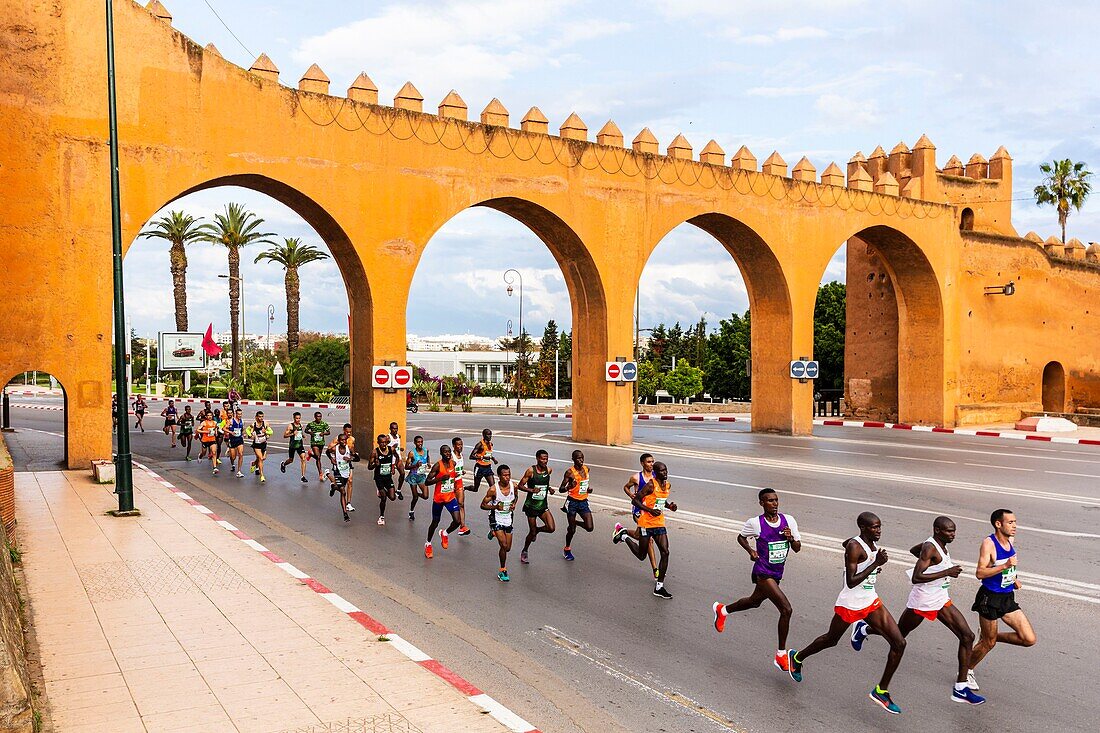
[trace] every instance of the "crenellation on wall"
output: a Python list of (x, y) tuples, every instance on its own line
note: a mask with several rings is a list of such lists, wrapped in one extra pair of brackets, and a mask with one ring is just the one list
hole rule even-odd
[(817, 179), (817, 174), (816, 169), (806, 156), (803, 156), (796, 164), (792, 170), (791, 177), (794, 180), (815, 183)]
[(942, 169), (942, 173), (946, 175), (960, 177), (964, 175), (965, 171), (961, 160), (956, 155), (952, 155)]
[(758, 162), (756, 157), (752, 153), (744, 144), (736, 152), (731, 160), (730, 167), (736, 170), (751, 171), (757, 171)]
[(396, 94), (393, 101), (393, 108), (419, 113), (423, 111), (423, 96), (411, 81), (407, 81)]
[[(498, 127), (509, 127), (509, 112), (499, 99), (493, 98), (482, 111), (480, 115), (481, 124)], [(533, 107), (528, 116), (533, 112), (537, 112), (541, 115), (537, 108)], [(549, 124), (543, 115), (542, 124), (545, 125)]]
[(689, 160), (693, 160), (693, 150), (691, 145), (681, 132), (669, 144), (666, 151), (668, 157)]
[(323, 94), (327, 95), (329, 93), (330, 79), (323, 71), (318, 64), (314, 63), (308, 68), (299, 81), (298, 88), (301, 91)]
[(463, 121), (468, 121), (468, 106), (456, 90), (452, 89), (438, 105), (438, 117)]
[(1067, 259), (1081, 261), (1085, 260), (1086, 250), (1085, 246), (1078, 238), (1072, 238), (1065, 244), (1064, 255)]
[(979, 153), (974, 153), (968, 161), (965, 167), (965, 173), (966, 177), (978, 180), (989, 179), (989, 170), (988, 161)]
[(827, 168), (821, 173), (821, 184), (832, 186), (845, 186), (845, 174), (835, 162), (831, 162)]
[(212, 55), (218, 58), (223, 58), (221, 53), (213, 43), (209, 43), (203, 48), (204, 52)]
[(256, 59), (248, 70), (251, 73), (267, 81), (278, 83), (279, 75), (279, 70), (274, 63), (266, 53), (261, 53)]
[(576, 112), (572, 112), (561, 125), (559, 129), (560, 138), (583, 141), (587, 141), (588, 127)]
[(171, 25), (173, 17), (164, 5), (158, 0), (151, 0), (144, 8), (148, 11), (155, 17)]
[(610, 118), (597, 133), (597, 144), (606, 146), (622, 148), (624, 144), (624, 136), (620, 129)]
[(904, 186), (912, 176), (912, 152), (908, 146), (901, 140), (891, 151), (888, 157), (887, 164), (887, 171), (893, 176), (900, 186)]
[[(548, 119), (537, 106), (533, 106), (525, 115), (521, 121), (521, 130), (529, 133), (548, 135)], [(505, 126), (507, 123), (507, 119), (505, 119)]]
[(887, 155), (883, 148), (879, 144), (867, 158), (865, 166), (867, 172), (871, 177), (873, 181), (877, 181), (882, 174), (886, 172), (887, 166)]
[(848, 188), (860, 191), (871, 192), (873, 187), (873, 181), (870, 175), (862, 163), (857, 163), (853, 168), (850, 164), (848, 178)]
[(724, 166), (725, 164), (725, 153), (721, 146), (712, 138), (704, 147), (699, 154), (699, 161), (706, 164)]
[(347, 92), (347, 99), (371, 105), (377, 105), (379, 99), (377, 86), (365, 72), (361, 72), (351, 84)]
[(899, 186), (897, 181), (889, 171), (885, 171), (874, 183), (873, 192), (891, 196), (899, 196)]
[(785, 160), (781, 157), (777, 151), (774, 151), (764, 162), (761, 168), (761, 172), (768, 175), (773, 175), (782, 177), (786, 177), (788, 168)]
[(644, 127), (636, 136), (632, 142), (632, 150), (637, 153), (653, 155), (659, 154), (659, 143), (656, 137), (648, 127)]

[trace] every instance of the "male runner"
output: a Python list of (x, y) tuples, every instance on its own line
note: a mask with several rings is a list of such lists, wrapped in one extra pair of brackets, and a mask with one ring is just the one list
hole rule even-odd
[(147, 409), (147, 403), (142, 395), (137, 395), (133, 403), (134, 414), (136, 418), (135, 429), (140, 428), (141, 432), (145, 432), (143, 424), (143, 420)]
[(166, 407), (162, 411), (161, 415), (164, 419), (164, 426), (161, 430), (166, 434), (171, 436), (171, 447), (176, 448), (176, 428), (178, 416), (178, 411), (174, 404), (173, 400), (168, 400)]
[[(972, 650), (969, 662), (968, 687), (974, 690), (979, 690), (973, 671), (998, 642), (1024, 647), (1033, 646), (1038, 639), (1029, 621), (1015, 599), (1014, 591), (1021, 587), (1017, 574), (1017, 554), (1014, 542), (1018, 523), (1013, 512), (1007, 509), (996, 509), (989, 518), (995, 531), (983, 540), (980, 548), (976, 576), (981, 582), (972, 609), (979, 614), (980, 638)], [(998, 632), (998, 623), (1002, 618), (1013, 632)]]
[[(624, 492), (631, 501), (632, 517), (637, 526), (641, 511), (632, 501), (637, 491), (653, 479), (654, 456), (649, 453), (643, 453), (640, 457), (641, 470), (636, 474), (632, 474), (624, 486)], [(652, 571), (655, 578), (657, 577), (657, 563), (653, 544), (648, 544), (648, 555)], [(636, 541), (640, 541), (641, 536), (636, 527), (628, 533)]]
[(591, 492), (588, 467), (584, 463), (583, 451), (574, 450), (571, 455), (573, 463), (564, 475), (559, 491), (564, 494), (568, 494), (563, 510), (567, 513), (568, 525), (563, 555), (565, 560), (571, 561), (575, 559), (571, 551), (571, 543), (578, 526), (591, 533), (594, 527), (588, 497)]
[(284, 439), (289, 439), (288, 458), (280, 463), (280, 471), (285, 474), (287, 466), (293, 462), (296, 456), (300, 459), (301, 471), (301, 483), (307, 483), (306, 470), (310, 458), (306, 456), (304, 445), (304, 437), (305, 427), (301, 421), (301, 413), (297, 411), (293, 413), (293, 420), (284, 431), (283, 435)]
[[(389, 436), (381, 433), (377, 438), (377, 445), (372, 450), (368, 464), (368, 469), (374, 471), (374, 479), (379, 500), (379, 517), (376, 523), (381, 526), (385, 526), (385, 511), (387, 500), (392, 501), (396, 500), (397, 494), (393, 473), (398, 472), (397, 486), (404, 482), (404, 468), (399, 453), (390, 446)], [(349, 504), (349, 512), (352, 510)]]
[[(346, 490), (348, 511), (352, 512), (356, 510), (351, 503), (353, 495), (355, 470), (351, 465), (349, 473), (346, 477)], [(355, 453), (355, 439), (352, 433), (352, 425), (349, 423), (344, 423), (341, 434), (344, 438), (349, 450)], [(339, 435), (329, 443), (328, 448), (334, 448), (338, 441)]]
[(330, 433), (330, 429), (328, 423), (324, 421), (322, 413), (318, 410), (314, 415), (314, 420), (305, 426), (305, 433), (309, 434), (310, 442), (308, 460), (315, 460), (318, 467), (319, 481), (323, 481), (328, 477), (329, 471), (323, 468), (321, 458), (325, 450), (326, 438)]
[(402, 452), (402, 443), (399, 430), (399, 426), (397, 422), (390, 422), (389, 429), (390, 446), (399, 454)]
[(406, 479), (412, 492), (410, 508), (408, 515), (409, 521), (413, 521), (415, 514), (415, 506), (420, 499), (428, 500), (428, 490), (426, 479), (431, 466), (429, 452), (424, 446), (424, 438), (418, 435), (414, 438), (413, 445), (405, 459)]
[(778, 511), (779, 499), (775, 489), (763, 488), (757, 495), (763, 514), (747, 520), (738, 537), (738, 543), (745, 549), (753, 563), (751, 580), (755, 587), (752, 594), (727, 605), (717, 602), (713, 603), (714, 623), (717, 632), (723, 632), (728, 614), (759, 607), (765, 600), (770, 601), (779, 612), (777, 651), (774, 660), (775, 666), (784, 672), (788, 671), (786, 645), (792, 611), (791, 604), (780, 586), (789, 550), (800, 552), (801, 538), (794, 518)]
[(360, 460), (359, 455), (351, 450), (348, 446), (344, 435), (340, 433), (337, 437), (336, 446), (327, 448), (325, 452), (333, 466), (330, 493), (330, 498), (339, 490), (343, 518), (346, 523), (350, 521), (350, 508), (348, 504), (346, 487), (352, 470), (351, 463)]
[(874, 513), (864, 512), (856, 518), (860, 533), (845, 542), (845, 570), (843, 587), (838, 596), (829, 629), (802, 650), (788, 649), (789, 675), (797, 682), (801, 682), (804, 662), (812, 655), (836, 645), (851, 624), (864, 619), (889, 642), (890, 648), (883, 674), (877, 686), (869, 693), (869, 697), (891, 714), (901, 714), (901, 709), (891, 699), (888, 689), (891, 679), (903, 656), (906, 644), (893, 617), (878, 597), (876, 586), (878, 574), (888, 561), (888, 552), (877, 545), (881, 535), (881, 521)]
[(244, 437), (245, 423), (243, 419), (243, 412), (239, 407), (229, 419), (228, 426), (228, 455), (232, 471), (235, 466), (236, 478), (243, 478), (242, 467), (243, 469)]
[[(968, 661), (974, 636), (962, 612), (953, 605), (949, 597), (951, 578), (957, 578), (962, 572), (961, 566), (954, 564), (945, 547), (955, 539), (956, 525), (949, 517), (941, 516), (934, 519), (932, 536), (909, 551), (918, 559), (913, 569), (908, 571), (912, 584), (906, 608), (898, 619), (898, 629), (905, 638), (926, 619), (933, 622), (939, 619), (959, 640), (957, 677), (951, 696), (952, 701), (976, 705), (984, 703), (985, 699), (971, 691), (967, 684)], [(852, 646), (859, 652), (867, 636), (876, 633), (865, 621), (858, 621), (853, 629)]]
[(192, 460), (191, 455), (195, 423), (195, 418), (190, 405), (186, 405), (183, 412), (179, 418), (179, 439), (180, 443), (185, 449), (185, 460), (189, 462)]
[[(527, 519), (529, 529), (520, 558), (522, 564), (529, 564), (529, 546), (536, 541), (538, 534), (543, 533), (551, 534), (555, 531), (554, 519), (548, 505), (548, 495), (556, 492), (550, 485), (552, 470), (548, 465), (549, 458), (546, 450), (540, 449), (535, 453), (536, 463), (528, 469), (521, 478), (517, 490), (528, 493), (523, 505), (523, 511)], [(543, 521), (541, 527), (536, 523), (539, 518)]]
[(499, 546), (498, 555), (500, 567), (497, 577), (502, 582), (509, 582), (510, 578), (507, 571), (507, 555), (512, 546), (514, 509), (516, 504), (517, 491), (511, 479), (510, 468), (501, 464), (497, 469), (499, 483), (488, 483), (486, 494), (480, 505), (483, 510), (489, 510), (489, 540), (496, 538)]
[(252, 424), (247, 427), (245, 435), (250, 438), (255, 457), (250, 466), (250, 473), (258, 474), (261, 483), (266, 483), (266, 478), (263, 470), (268, 444), (268, 439), (273, 433), (272, 428), (266, 423), (263, 411), (258, 411)]
[(212, 416), (218, 427), (214, 449), (214, 460), (215, 464), (220, 464), (222, 452), (222, 446), (228, 433), (228, 420), (229, 416), (226, 412), (224, 415), (220, 408), (213, 411)]
[(470, 531), (465, 522), (465, 509), (464, 502), (465, 486), (463, 477), (464, 473), (463, 442), (461, 438), (456, 436), (452, 440), (452, 454), (455, 465), (456, 478), (455, 483), (456, 498), (458, 502), (460, 510), (460, 526), (458, 531), (459, 535), (464, 536), (469, 535)]
[(212, 474), (216, 476), (219, 471), (216, 447), (217, 436), (220, 430), (217, 422), (210, 411), (206, 410), (203, 415), (203, 419), (198, 428), (198, 433), (202, 449), (200, 455), (200, 459), (204, 456), (210, 457), (212, 468)]
[(428, 529), (424, 550), (425, 557), (429, 559), (433, 557), (432, 540), (444, 509), (448, 511), (451, 517), (451, 522), (447, 529), (439, 531), (442, 549), (446, 550), (449, 545), (449, 534), (460, 527), (460, 509), (456, 496), (456, 465), (452, 457), (452, 449), (445, 444), (439, 448), (441, 459), (432, 468), (426, 480), (426, 485), (435, 487), (433, 496), (432, 521)]
[(669, 546), (664, 514), (665, 509), (672, 511), (678, 510), (675, 502), (669, 500), (670, 488), (667, 466), (661, 462), (655, 462), (653, 466), (653, 478), (637, 491), (632, 498), (632, 504), (642, 510), (637, 522), (641, 541), (635, 541), (621, 524), (616, 524), (612, 540), (616, 544), (624, 540), (631, 551), (640, 561), (648, 558), (650, 542), (657, 545), (660, 555), (658, 570), (653, 595), (663, 599), (672, 599), (671, 595), (664, 586), (669, 560)]
[(495, 480), (492, 466), (500, 462), (493, 456), (492, 430), (485, 428), (482, 432), (482, 438), (474, 448), (470, 455), (471, 459), (475, 461), (475, 471), (473, 487), (471, 491), (475, 492), (479, 491), (481, 481), (485, 480), (491, 489)]

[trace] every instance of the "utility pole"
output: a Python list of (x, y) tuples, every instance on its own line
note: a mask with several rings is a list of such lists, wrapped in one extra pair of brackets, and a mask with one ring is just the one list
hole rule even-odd
[(132, 468), (132, 461), (128, 425), (128, 410), (129, 396), (126, 379), (126, 346), (130, 335), (126, 328), (123, 289), (123, 263), (119, 171), (119, 155), (115, 71), (114, 30), (112, 0), (106, 0), (106, 33), (108, 88), (110, 179), (111, 190), (114, 321), (115, 341), (114, 352), (116, 391), (117, 396), (116, 407), (118, 421), (116, 471), (116, 493), (118, 497), (118, 509), (115, 516), (129, 516), (139, 514), (134, 506)]

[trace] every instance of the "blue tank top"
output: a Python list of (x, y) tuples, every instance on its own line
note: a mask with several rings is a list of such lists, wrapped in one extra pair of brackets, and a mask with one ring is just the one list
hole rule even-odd
[[(1009, 593), (1014, 591), (1016, 576), (1016, 566), (1004, 568), (999, 574), (982, 579), (982, 585), (989, 591), (995, 593)], [(1010, 558), (1016, 555), (1015, 547), (1011, 546), (1006, 551), (997, 540), (995, 533), (989, 536), (994, 545), (996, 556), (996, 565), (1001, 566)]]

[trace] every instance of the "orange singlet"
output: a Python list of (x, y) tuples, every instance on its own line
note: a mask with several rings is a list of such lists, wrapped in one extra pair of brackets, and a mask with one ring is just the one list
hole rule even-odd
[(573, 483), (568, 495), (571, 500), (582, 501), (588, 499), (589, 489), (589, 469), (586, 464), (583, 468), (583, 475), (572, 465), (566, 472), (573, 477)]
[(656, 517), (643, 510), (638, 517), (638, 526), (644, 528), (653, 528), (665, 526), (665, 518), (663, 513), (670, 493), (670, 485), (667, 481), (663, 484), (655, 477), (652, 482), (655, 489), (643, 498), (642, 503), (645, 508), (656, 509), (662, 513)]
[(434, 487), (433, 501), (436, 503), (447, 503), (455, 498), (455, 465), (453, 461), (448, 464), (441, 460), (436, 463), (437, 474), (437, 478), (441, 479)]

